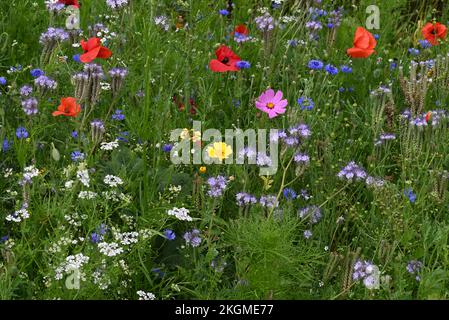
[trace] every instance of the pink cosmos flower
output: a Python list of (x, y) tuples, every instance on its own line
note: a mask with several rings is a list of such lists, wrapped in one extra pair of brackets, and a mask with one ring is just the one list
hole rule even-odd
[(289, 102), (285, 99), (282, 100), (283, 94), (279, 89), (276, 93), (272, 89), (268, 89), (263, 93), (259, 96), (256, 102), (256, 107), (260, 110), (267, 113), (270, 119), (275, 117), (286, 112), (285, 108)]

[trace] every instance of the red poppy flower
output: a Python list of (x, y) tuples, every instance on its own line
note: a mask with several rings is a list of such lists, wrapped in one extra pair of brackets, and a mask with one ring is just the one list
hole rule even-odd
[(235, 64), (242, 59), (235, 54), (231, 49), (224, 45), (221, 45), (215, 52), (217, 59), (210, 60), (209, 67), (213, 72), (219, 72), (236, 71), (240, 70)]
[(425, 117), (426, 123), (430, 123), (429, 122), (431, 119), (432, 113), (430, 110), (426, 115)]
[(100, 58), (105, 59), (109, 58), (112, 54), (111, 50), (101, 45), (101, 41), (100, 38), (92, 37), (94, 38), (90, 38), (86, 43), (84, 40), (81, 40), (81, 45), (84, 52), (85, 53), (80, 56), (80, 61), (84, 63), (88, 63), (92, 61), (96, 58)]
[(422, 33), (425, 39), (429, 41), (432, 45), (438, 45), (439, 41), (438, 39), (445, 39), (447, 35), (447, 28), (445, 25), (438, 23), (438, 22), (434, 24), (429, 22), (423, 27), (422, 32)]
[(81, 109), (80, 105), (76, 103), (76, 99), (72, 97), (61, 98), (61, 103), (58, 107), (58, 110), (53, 112), (52, 115), (54, 116), (65, 115), (63, 116), (75, 117), (80, 113)]
[(73, 5), (74, 6), (78, 8), (80, 7), (78, 1), (79, 0), (59, 0), (58, 3), (62, 3), (66, 5), (67, 6)]
[(347, 54), (353, 58), (366, 58), (375, 52), (374, 49), (376, 47), (377, 43), (373, 35), (368, 31), (362, 27), (358, 27), (355, 33), (353, 47), (347, 50)]
[(236, 26), (234, 30), (234, 33), (236, 33), (247, 36), (249, 34), (249, 30), (245, 25), (241, 24), (237, 26)]

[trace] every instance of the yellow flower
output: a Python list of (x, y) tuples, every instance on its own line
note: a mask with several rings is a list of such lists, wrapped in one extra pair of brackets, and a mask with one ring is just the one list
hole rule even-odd
[(206, 173), (207, 169), (205, 166), (201, 166), (199, 169), (199, 172), (202, 174)]
[(210, 158), (217, 158), (221, 160), (228, 158), (232, 153), (232, 151), (231, 146), (230, 146), (223, 142), (217, 142), (213, 143), (213, 146), (208, 148), (208, 154)]

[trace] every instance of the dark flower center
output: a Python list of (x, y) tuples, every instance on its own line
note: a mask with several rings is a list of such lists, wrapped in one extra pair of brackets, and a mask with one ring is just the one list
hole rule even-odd
[(222, 60), (220, 61), (224, 64), (227, 64), (229, 62), (229, 58), (227, 57), (226, 57)]

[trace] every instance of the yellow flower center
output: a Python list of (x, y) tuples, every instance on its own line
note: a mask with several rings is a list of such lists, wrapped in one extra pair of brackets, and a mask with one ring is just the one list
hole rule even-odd
[(274, 104), (271, 102), (269, 103), (267, 103), (266, 106), (267, 108), (272, 109), (274, 108)]

